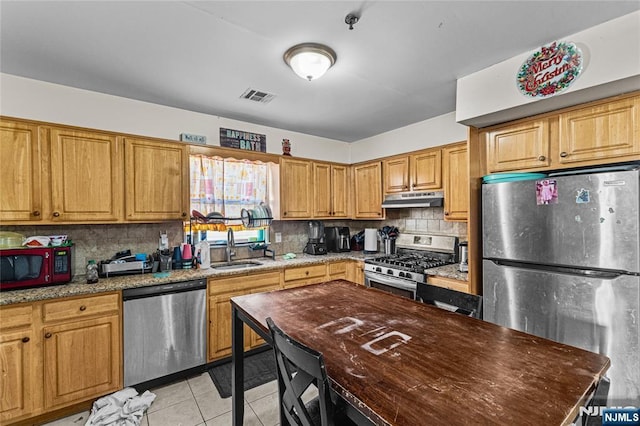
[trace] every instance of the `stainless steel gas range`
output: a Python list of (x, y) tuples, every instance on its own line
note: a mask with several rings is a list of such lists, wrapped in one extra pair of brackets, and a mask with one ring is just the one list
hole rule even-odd
[(404, 233), (399, 235), (396, 241), (397, 253), (392, 255), (385, 255), (365, 260), (365, 286), (376, 288), (406, 297), (414, 299), (418, 282), (425, 282), (429, 269), (455, 263), (458, 246), (458, 237), (424, 234), (410, 234)]

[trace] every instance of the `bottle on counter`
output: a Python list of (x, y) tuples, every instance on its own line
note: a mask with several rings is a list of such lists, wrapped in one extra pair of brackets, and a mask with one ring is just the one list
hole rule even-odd
[(96, 260), (89, 260), (87, 265), (86, 276), (87, 280), (87, 284), (93, 284), (98, 282), (98, 266), (95, 261)]

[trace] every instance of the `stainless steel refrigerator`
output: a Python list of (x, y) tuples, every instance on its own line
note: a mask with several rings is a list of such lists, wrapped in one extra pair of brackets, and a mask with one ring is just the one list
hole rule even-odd
[(640, 406), (640, 353), (639, 342), (640, 326), (640, 165), (626, 165), (619, 170), (611, 168), (596, 169), (578, 174), (564, 174), (529, 180), (484, 184), (482, 189), (483, 241), (483, 280), (484, 320), (606, 355), (612, 360), (607, 376), (611, 379), (608, 406)]

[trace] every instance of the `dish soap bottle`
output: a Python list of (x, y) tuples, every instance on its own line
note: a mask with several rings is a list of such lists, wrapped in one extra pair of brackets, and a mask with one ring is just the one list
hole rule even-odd
[(96, 260), (89, 260), (87, 266), (86, 274), (87, 284), (93, 284), (98, 282), (98, 266), (95, 261)]

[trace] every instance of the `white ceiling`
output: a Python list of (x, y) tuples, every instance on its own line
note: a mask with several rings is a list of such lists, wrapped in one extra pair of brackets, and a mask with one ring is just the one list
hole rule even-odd
[[(358, 140), (455, 110), (456, 79), (595, 25), (640, 9), (640, 1), (320, 1), (4, 1), (0, 1), (0, 68), (1, 72), (55, 83), (349, 142)], [(319, 42), (331, 46), (337, 53), (337, 63), (319, 80), (308, 82), (296, 76), (283, 62), (282, 55), (290, 46), (303, 42)], [(276, 95), (269, 104), (261, 104), (239, 98), (248, 87)], [(346, 14), (354, 12), (362, 16), (352, 32), (344, 22)]]

